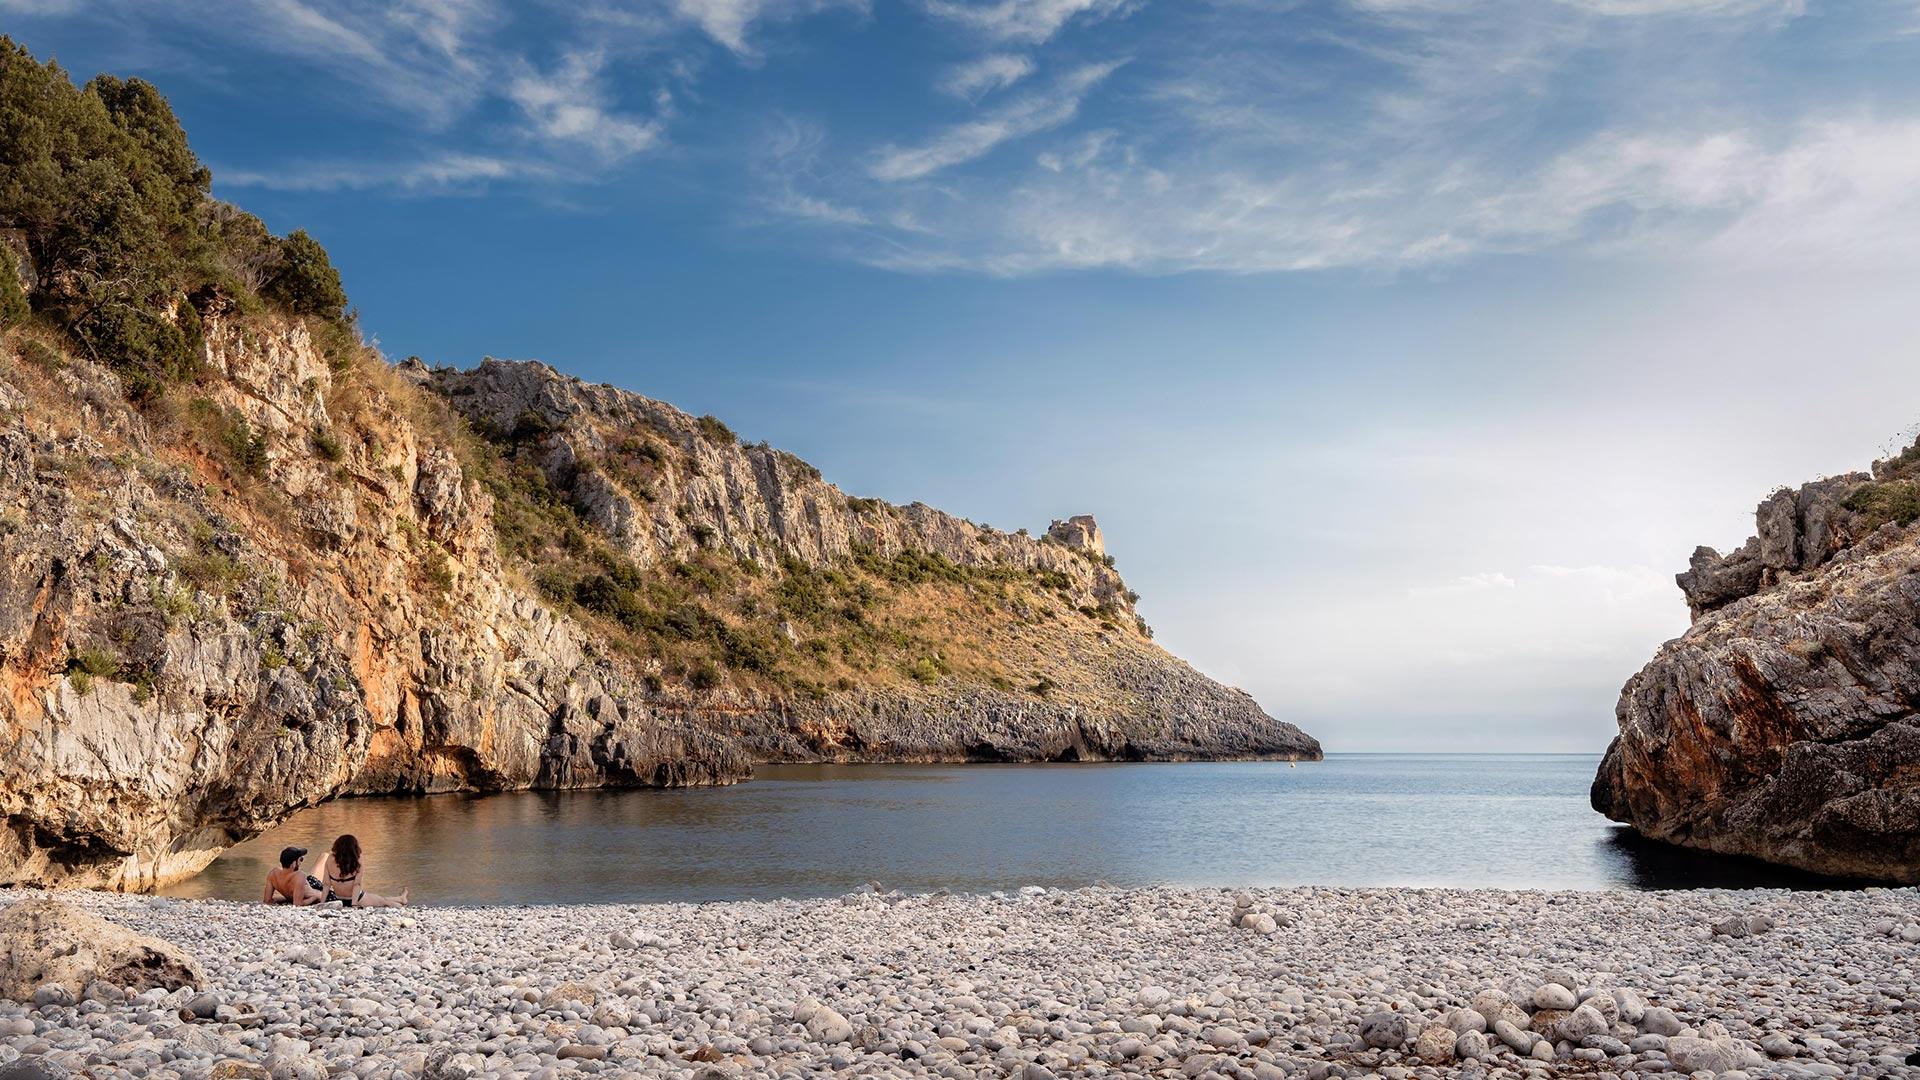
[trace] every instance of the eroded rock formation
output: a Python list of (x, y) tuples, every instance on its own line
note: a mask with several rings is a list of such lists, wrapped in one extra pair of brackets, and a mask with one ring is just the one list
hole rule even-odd
[(1620, 733), (1606, 754), (1591, 793), (1596, 809), (1657, 839), (1720, 852), (1743, 854), (1821, 873), (1901, 882), (1920, 882), (1920, 568), (1919, 452), (1911, 450), (1864, 472), (1826, 479), (1771, 495), (1756, 511), (1757, 535), (1727, 557), (1702, 547), (1678, 581), (1694, 613), (1694, 623), (1626, 684), (1616, 710)]
[[(299, 322), (208, 308), (203, 369), (193, 385), (136, 408), (113, 373), (24, 331), (0, 336), (0, 883), (146, 888), (196, 872), (222, 849), (334, 795), (735, 782), (763, 759), (924, 760), (1318, 756), (1316, 742), (1155, 646), (1091, 519), (1071, 519), (1045, 539), (988, 529), (922, 506), (849, 498), (791, 454), (741, 443), (718, 422), (531, 364), (488, 363), (465, 373), (324, 350)], [(564, 531), (570, 578), (530, 551), (526, 525), (506, 543), (496, 495), (543, 514), (530, 531)]]
[[(300, 326), (210, 322), (204, 391), (173, 415), (148, 416), (130, 407), (111, 372), (76, 359), (8, 357), (0, 376), (0, 480), (8, 497), (0, 534), (0, 677), (5, 679), (6, 724), (0, 728), (0, 880), (143, 888), (195, 872), (223, 848), (334, 794), (733, 781), (751, 770), (743, 748), (690, 717), (654, 710), (628, 669), (595, 653), (587, 633), (518, 590), (496, 556), (485, 491), (467, 482), (454, 455), (415, 429), (403, 386), (382, 387), (373, 368), (346, 386)], [(246, 467), (237, 479), (213, 468), (207, 456), (236, 453)], [(351, 415), (365, 437), (316, 447)]]

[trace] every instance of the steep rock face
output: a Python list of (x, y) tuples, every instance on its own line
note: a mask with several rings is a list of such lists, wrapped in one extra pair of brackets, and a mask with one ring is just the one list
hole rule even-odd
[[(791, 454), (737, 442), (714, 421), (530, 364), (489, 363), (464, 373), (326, 354), (298, 322), (206, 313), (203, 375), (156, 406), (134, 408), (114, 374), (20, 332), (0, 340), (0, 882), (146, 889), (196, 872), (225, 848), (324, 798), (357, 794), (726, 783), (747, 777), (755, 760), (979, 760), (1319, 756), (1318, 743), (1153, 644), (1091, 518), (1060, 521), (1043, 540), (987, 529), (922, 506), (897, 507), (844, 495)], [(492, 490), (473, 471), (497, 470), (493, 444), (473, 438), (443, 399), (483, 430), (516, 429), (577, 528), (656, 579), (725, 570), (748, 591), (732, 608), (709, 596), (705, 626), (736, 647), (769, 637), (789, 665), (877, 641), (880, 660), (835, 661), (836, 682), (755, 675), (762, 654), (741, 648), (741, 669), (681, 671), (609, 620), (532, 584), (546, 570), (502, 549)], [(798, 579), (828, 596), (819, 619), (846, 628), (842, 640), (770, 603), (771, 592)], [(887, 650), (921, 649), (908, 671)]]
[[(206, 357), (218, 376), (176, 422), (253, 463), (247, 491), (221, 488), (193, 440), (130, 409), (111, 373), (85, 362), (7, 355), (0, 364), (0, 482), (7, 496), (0, 528), (0, 881), (146, 888), (193, 873), (227, 846), (334, 794), (735, 781), (751, 770), (742, 748), (683, 716), (652, 711), (629, 673), (594, 652), (581, 629), (517, 590), (500, 571), (483, 491), (465, 482), (451, 453), (425, 443), (364, 371), (346, 388), (299, 327), (264, 328), (211, 324)], [(338, 388), (381, 436), (317, 454), (310, 443), (332, 425), (328, 396)]]
[(1761, 503), (1756, 512), (1757, 534), (1725, 557), (1710, 547), (1696, 547), (1687, 570), (1676, 577), (1695, 617), (1771, 586), (1793, 573), (1815, 570), (1865, 536), (1878, 524), (1873, 514), (1847, 506), (1849, 496), (1874, 479), (1867, 474), (1856, 472), (1812, 482), (1797, 489), (1779, 489)]
[[(712, 546), (772, 566), (789, 557), (822, 567), (864, 548), (885, 556), (905, 551), (937, 555), (961, 566), (1016, 566), (1068, 575), (1076, 603), (1108, 607), (1131, 620), (1134, 601), (1118, 574), (1100, 560), (1106, 552), (1097, 525), (1089, 515), (1055, 523), (1047, 542), (1021, 534), (988, 529), (918, 503), (903, 507), (848, 496), (795, 456), (767, 446), (744, 444), (710, 417), (697, 419), (670, 405), (607, 385), (591, 385), (536, 362), (508, 362), (489, 358), (470, 371), (405, 367), (403, 373), (433, 388), (484, 431), (536, 433), (548, 482), (565, 493), (578, 511), (644, 568)], [(637, 478), (631, 462), (637, 457), (648, 467)]]
[(1695, 612), (1694, 624), (1626, 684), (1616, 710), (1620, 733), (1606, 753), (1591, 793), (1595, 808), (1660, 840), (1722, 852), (1744, 854), (1821, 873), (1904, 882), (1920, 882), (1920, 596), (1920, 531), (1912, 523), (1914, 455), (1911, 451), (1864, 474), (1850, 474), (1775, 493), (1756, 512), (1759, 535), (1725, 559), (1703, 548), (1678, 580)]
[[(479, 429), (520, 445), (538, 462), (546, 483), (634, 563), (659, 572), (712, 552), (792, 577), (790, 564), (830, 570), (856, 559), (882, 562), (899, 555), (932, 557), (960, 569), (1021, 574), (1049, 583), (1044, 596), (985, 601), (995, 582), (963, 585), (968, 623), (987, 626), (980, 651), (1019, 680), (940, 677), (923, 684), (866, 671), (854, 685), (827, 694), (742, 692), (730, 696), (724, 724), (762, 760), (1063, 760), (1274, 756), (1319, 757), (1319, 744), (1293, 726), (1270, 718), (1246, 693), (1216, 684), (1151, 642), (1091, 515), (1055, 521), (1042, 538), (988, 528), (917, 503), (905, 507), (846, 495), (798, 457), (762, 444), (748, 445), (719, 423), (615, 387), (586, 384), (539, 363), (488, 360), (468, 371), (403, 365), (402, 374), (439, 393)], [(782, 621), (788, 638), (802, 646), (826, 644), (815, 627)], [(935, 639), (929, 646), (954, 660), (955, 642)], [(1057, 605), (1059, 618), (1031, 609)]]

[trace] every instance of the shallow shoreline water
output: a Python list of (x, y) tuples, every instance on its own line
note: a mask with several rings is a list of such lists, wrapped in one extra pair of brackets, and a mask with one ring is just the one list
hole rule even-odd
[(201, 875), (164, 890), (171, 895), (252, 899), (282, 846), (294, 844), (318, 853), (340, 832), (354, 832), (368, 851), (371, 888), (386, 893), (407, 885), (425, 902), (470, 904), (692, 901), (839, 895), (873, 880), (909, 891), (983, 892), (1029, 884), (1066, 888), (1094, 885), (1275, 886), (1309, 885), (1556, 888), (1833, 887), (1839, 883), (1757, 863), (1649, 844), (1607, 821), (1586, 804), (1596, 755), (1333, 755), (1319, 763), (1166, 763), (770, 766), (751, 784), (723, 789), (605, 791), (343, 800), (318, 807), (225, 854)]
[[(1920, 1077), (1904, 1063), (1920, 1020), (1920, 890), (1619, 892), (1383, 889), (1027, 889), (996, 895), (851, 894), (837, 899), (342, 911), (89, 893), (54, 896), (185, 948), (206, 966), (209, 1000), (188, 991), (41, 1009), (0, 1002), (0, 1067), (21, 1054), (102, 1078), (248, 1076), (550, 1080), (571, 1075), (692, 1077), (845, 1075), (1053, 1078), (1112, 1075), (1221, 1078), (1625, 1075), (1648, 1076), (1709, 1062), (1724, 1077)], [(1465, 1035), (1475, 1003), (1550, 1034)], [(1590, 1006), (1582, 1013), (1545, 1008), (1552, 982)], [(1579, 1043), (1554, 1037), (1587, 1013), (1607, 1014)], [(177, 1011), (191, 1002), (212, 1015), (184, 1022)], [(0, 894), (0, 906), (45, 894)]]

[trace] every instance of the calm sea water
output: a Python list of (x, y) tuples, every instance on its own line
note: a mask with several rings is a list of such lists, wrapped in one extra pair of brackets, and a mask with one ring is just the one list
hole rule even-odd
[(167, 891), (175, 895), (254, 899), (280, 848), (294, 843), (319, 853), (340, 831), (357, 833), (368, 855), (368, 886), (383, 893), (411, 885), (416, 901), (435, 903), (557, 903), (835, 895), (875, 880), (892, 889), (982, 891), (1030, 884), (1397, 885), (1634, 889), (1818, 884), (1812, 879), (1745, 861), (1685, 852), (1639, 841), (1589, 809), (1586, 792), (1599, 759), (1590, 755), (1333, 755), (1321, 763), (1254, 763), (763, 767), (752, 783), (722, 789), (517, 794), (340, 800), (311, 810), (225, 854), (202, 874)]

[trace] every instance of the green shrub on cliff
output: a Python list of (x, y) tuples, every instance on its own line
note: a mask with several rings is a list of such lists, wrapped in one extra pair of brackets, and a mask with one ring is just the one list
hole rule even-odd
[(725, 446), (736, 441), (735, 433), (724, 422), (709, 414), (698, 417), (696, 424), (702, 435), (709, 440)]
[(110, 650), (99, 647), (87, 647), (74, 650), (69, 659), (67, 669), (68, 673), (83, 673), (90, 676), (110, 678), (118, 673), (121, 665), (118, 657)]
[(263, 471), (267, 462), (267, 440), (264, 433), (255, 430), (244, 415), (235, 410), (223, 407), (207, 398), (195, 398), (189, 403), (188, 414), (196, 426), (194, 433), (210, 448), (219, 451), (232, 469), (241, 474), (257, 474)]
[(0, 245), (0, 330), (16, 325), (24, 321), (32, 312), (16, 270), (13, 254), (10, 249)]
[(338, 274), (323, 247), (303, 230), (294, 230), (279, 244), (280, 264), (263, 289), (264, 295), (281, 303), (294, 314), (311, 315), (338, 321), (343, 315), (347, 299)]
[(336, 463), (342, 461), (345, 455), (345, 447), (338, 435), (331, 429), (323, 425), (316, 425), (311, 429), (310, 442), (316, 455), (327, 462)]
[(1920, 488), (1914, 481), (1900, 480), (1866, 482), (1854, 489), (1843, 502), (1844, 507), (1861, 515), (1865, 531), (1871, 531), (1890, 520), (1903, 527), (1920, 519)]

